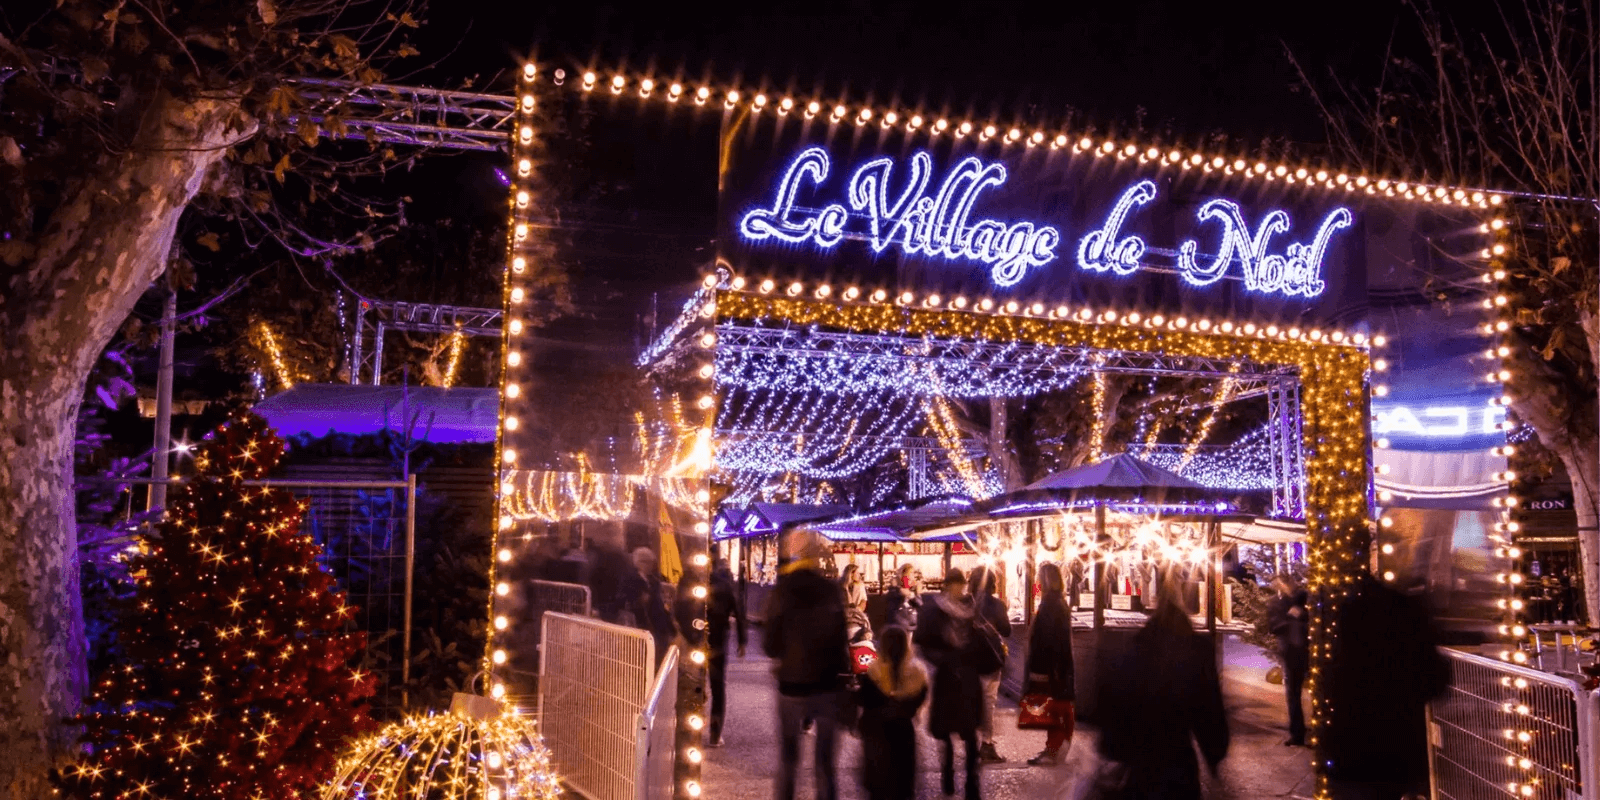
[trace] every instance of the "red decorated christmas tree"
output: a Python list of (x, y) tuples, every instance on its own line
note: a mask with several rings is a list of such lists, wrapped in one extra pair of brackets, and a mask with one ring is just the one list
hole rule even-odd
[(270, 473), (284, 446), (260, 418), (240, 415), (210, 434), (198, 449), (196, 477), (174, 494), (158, 533), (129, 564), (137, 584), (116, 632), (119, 657), (95, 682), (85, 731), (90, 753), (63, 774), (62, 787), (68, 796), (123, 800), (195, 798), (311, 798), (332, 775), (337, 750), (352, 736), (371, 728), (364, 699), (373, 695), (375, 679), (352, 664), (364, 646), (364, 634), (344, 632), (353, 610), (315, 559), (321, 549), (298, 530), (303, 507), (289, 492), (247, 484)]

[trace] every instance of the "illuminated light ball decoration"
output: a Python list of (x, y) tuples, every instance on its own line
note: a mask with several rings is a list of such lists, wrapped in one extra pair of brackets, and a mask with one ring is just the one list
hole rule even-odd
[[(914, 337), (976, 339), (1202, 358), (1294, 367), (1301, 381), (1302, 444), (1305, 452), (1306, 514), (1308, 529), (1308, 588), (1324, 599), (1312, 609), (1312, 662), (1307, 684), (1313, 699), (1312, 745), (1329, 709), (1317, 690), (1323, 668), (1332, 656), (1336, 638), (1327, 632), (1328, 615), (1365, 570), (1372, 523), (1367, 499), (1370, 484), (1367, 382), (1369, 363), (1365, 337), (1336, 331), (1265, 328), (1178, 318), (1147, 317), (1109, 312), (1048, 316), (928, 309), (910, 301), (890, 303), (882, 289), (865, 294), (866, 302), (853, 304), (800, 298), (800, 290), (780, 296), (725, 290), (718, 294), (718, 318), (729, 321), (761, 321)], [(1326, 776), (1319, 776), (1318, 796), (1327, 797)], [(978, 302), (980, 311), (995, 308), (994, 302)]]
[(556, 800), (563, 796), (561, 785), (532, 717), (516, 715), (496, 715), (486, 719), (453, 712), (445, 714), (407, 717), (354, 744), (339, 762), (334, 780), (322, 791), (321, 800), (371, 800), (423, 798), (427, 800)]

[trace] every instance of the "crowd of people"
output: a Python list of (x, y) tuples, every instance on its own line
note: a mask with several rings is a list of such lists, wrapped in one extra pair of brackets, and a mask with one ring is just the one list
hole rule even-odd
[[(917, 592), (915, 574), (904, 570), (888, 593), (885, 629), (877, 633), (878, 657), (860, 678), (852, 678), (848, 648), (851, 613), (865, 606), (857, 573), (847, 566), (839, 583), (825, 578), (823, 564), (833, 556), (825, 539), (801, 532), (784, 538), (780, 576), (766, 608), (763, 650), (773, 661), (778, 684), (780, 763), (774, 796), (783, 800), (794, 797), (804, 729), (814, 724), (816, 797), (826, 800), (839, 796), (835, 754), (840, 724), (855, 727), (863, 746), (862, 786), (873, 800), (904, 800), (915, 796), (918, 779), (917, 723), (920, 718), (938, 747), (941, 792), (976, 800), (983, 795), (982, 765), (1003, 760), (995, 748), (995, 705), (1012, 629), (1009, 611), (997, 594), (995, 576), (986, 569), (948, 571), (937, 594), (924, 597)], [(1197, 742), (1211, 768), (1226, 754), (1228, 737), (1216, 666), (1207, 643), (1196, 634), (1181, 608), (1169, 601), (1154, 615), (1112, 680), (1103, 681), (1101, 702), (1111, 711), (1101, 729), (1102, 755), (1129, 768), (1119, 790), (1131, 797), (1185, 797), (1172, 790), (1190, 788), (1199, 797), (1199, 773), (1190, 742)], [(1056, 564), (1039, 569), (1040, 601), (1027, 643), (1023, 697), (1039, 699), (1030, 714), (1045, 731), (1045, 748), (1028, 763), (1044, 767), (1060, 763), (1073, 731), (1077, 684), (1064, 575)]]
[[(903, 568), (886, 594), (883, 629), (872, 631), (866, 615), (867, 593), (859, 570), (848, 564), (837, 581), (831, 577), (832, 548), (824, 538), (801, 530), (781, 540), (779, 574), (764, 610), (761, 650), (771, 661), (778, 692), (776, 711), (780, 755), (774, 797), (794, 798), (803, 740), (812, 733), (817, 800), (838, 798), (837, 747), (842, 730), (852, 730), (863, 748), (861, 786), (873, 800), (908, 800), (918, 794), (918, 721), (936, 743), (942, 794), (976, 800), (983, 795), (983, 765), (1004, 762), (995, 745), (995, 713), (1003, 666), (1021, 657), (1023, 718), (1045, 734), (1044, 748), (1027, 763), (1041, 768), (1061, 764), (1073, 735), (1078, 684), (1066, 574), (1053, 562), (1039, 565), (1037, 604), (1021, 656), (1009, 653), (1012, 619), (989, 569), (949, 570), (938, 593), (923, 595), (915, 571)], [(1110, 662), (1102, 662), (1094, 690), (1100, 768), (1087, 778), (1091, 795), (1180, 800), (1202, 797), (1202, 767), (1214, 775), (1228, 752), (1230, 737), (1214, 643), (1196, 630), (1174, 591), (1160, 591), (1148, 620)], [(1422, 709), (1449, 681), (1424, 603), (1368, 575), (1334, 611), (1341, 634), (1340, 658), (1324, 667), (1324, 695), (1336, 711), (1323, 728), (1321, 749), (1336, 797), (1398, 799), (1425, 791), (1428, 781)], [(662, 653), (674, 635), (705, 643), (711, 707), (708, 744), (720, 747), (727, 710), (726, 675), (729, 654), (747, 651), (747, 622), (738, 585), (723, 561), (712, 563), (703, 640), (693, 633), (690, 604), (674, 600), (650, 550), (643, 548), (633, 553), (633, 570), (620, 577), (612, 610), (618, 621), (651, 631)], [(1309, 594), (1286, 578), (1278, 578), (1268, 620), (1278, 640), (1289, 714), (1287, 746), (1307, 744), (1301, 694), (1311, 666)], [(865, 636), (876, 644), (876, 658), (859, 670), (850, 649)]]

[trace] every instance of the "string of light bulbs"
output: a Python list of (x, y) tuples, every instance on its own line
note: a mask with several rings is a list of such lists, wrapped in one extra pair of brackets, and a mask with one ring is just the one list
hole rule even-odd
[(1309, 166), (1298, 166), (1160, 145), (1096, 138), (1051, 127), (1005, 125), (997, 119), (956, 118), (920, 109), (887, 108), (841, 100), (768, 93), (764, 89), (733, 85), (704, 83), (692, 86), (682, 80), (645, 72), (610, 71), (608, 79), (592, 68), (570, 74), (563, 67), (548, 71), (550, 81), (559, 87), (569, 84), (584, 94), (597, 92), (684, 107), (825, 122), (831, 126), (854, 125), (857, 129), (897, 129), (934, 140), (947, 137), (1027, 150), (1055, 151), (1171, 169), (1293, 185), (1300, 184), (1342, 194), (1355, 194), (1484, 209), (1500, 206), (1506, 198), (1499, 192), (1412, 182)]

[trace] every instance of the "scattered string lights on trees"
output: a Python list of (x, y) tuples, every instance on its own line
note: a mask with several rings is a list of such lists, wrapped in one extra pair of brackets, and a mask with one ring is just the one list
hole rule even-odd
[(443, 388), (450, 388), (454, 385), (458, 372), (460, 361), (466, 338), (465, 333), (458, 328), (449, 338), (447, 361), (441, 384)]
[(287, 364), (284, 354), (274, 333), (267, 323), (263, 321), (257, 324), (256, 329), (260, 338), (262, 347), (268, 357), (280, 385), (285, 389), (292, 389), (295, 383), (294, 374)]

